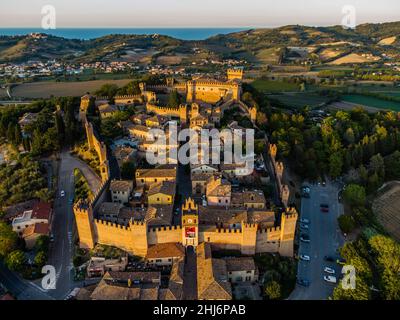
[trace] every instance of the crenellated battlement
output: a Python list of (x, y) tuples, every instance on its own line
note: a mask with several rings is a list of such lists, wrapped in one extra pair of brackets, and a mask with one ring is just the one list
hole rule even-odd
[(178, 225), (173, 225), (175, 226), (168, 226), (154, 227), (150, 227), (149, 226), (148, 231), (152, 233), (157, 233), (167, 231), (180, 231), (182, 230), (182, 226)]
[(242, 230), (241, 229), (231, 228), (217, 228), (215, 232), (219, 234), (228, 233), (242, 234)]
[(276, 226), (276, 227), (267, 228), (263, 228), (258, 230), (257, 231), (258, 234), (269, 233), (277, 233), (281, 231), (281, 230), (280, 226)]

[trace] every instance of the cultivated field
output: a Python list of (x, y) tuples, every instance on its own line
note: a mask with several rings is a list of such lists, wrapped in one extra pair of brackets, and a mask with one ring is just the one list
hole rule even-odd
[(378, 57), (364, 57), (361, 55), (354, 53), (352, 53), (337, 59), (329, 63), (329, 64), (338, 65), (345, 64), (362, 63), (371, 62), (380, 60), (380, 58)]
[(392, 37), (385, 38), (378, 42), (379, 45), (389, 45), (393, 44), (396, 40), (397, 38), (396, 36), (392, 36)]
[(385, 228), (390, 235), (398, 241), (400, 241), (400, 182), (392, 182), (384, 186), (382, 190), (381, 189), (377, 198), (373, 203), (372, 207), (374, 212), (377, 216), (378, 220)]
[(344, 95), (342, 98), (343, 101), (352, 103), (362, 105), (379, 109), (388, 109), (396, 111), (400, 111), (400, 102), (392, 101), (388, 101), (381, 99), (373, 97), (366, 96), (354, 94), (350, 94), (348, 95)]
[(265, 80), (260, 79), (253, 82), (252, 83), (253, 86), (258, 90), (262, 92), (269, 93), (294, 91), (298, 91), (299, 90), (299, 86), (297, 84), (289, 83), (281, 81)]
[(88, 81), (66, 82), (43, 82), (25, 83), (17, 86), (12, 89), (12, 96), (19, 98), (30, 98), (34, 99), (39, 98), (49, 98), (53, 96), (57, 97), (60, 96), (81, 96), (87, 92), (91, 92), (92, 93), (100, 88), (103, 84), (108, 83), (112, 83), (117, 85), (122, 86), (126, 84), (132, 80), (129, 79), (125, 79), (121, 80), (100, 80)]
[(324, 97), (317, 94), (309, 93), (292, 93), (290, 94), (280, 94), (268, 95), (269, 98), (278, 101), (286, 106), (290, 108), (302, 108), (306, 106), (313, 108), (317, 108), (328, 102), (330, 100), (326, 97)]

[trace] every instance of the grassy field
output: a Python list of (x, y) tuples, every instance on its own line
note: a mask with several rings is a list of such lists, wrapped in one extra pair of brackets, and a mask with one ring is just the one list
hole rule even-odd
[(343, 101), (349, 102), (353, 103), (372, 107), (382, 109), (390, 109), (396, 111), (400, 111), (400, 102), (387, 101), (373, 97), (364, 96), (355, 94), (351, 94), (347, 95), (343, 95), (342, 98)]
[(92, 93), (100, 88), (103, 84), (108, 83), (112, 83), (117, 85), (122, 86), (128, 83), (131, 79), (124, 79), (122, 80), (100, 80), (88, 81), (66, 82), (52, 82), (54, 81), (27, 83), (21, 84), (17, 86), (12, 89), (12, 96), (19, 98), (49, 98), (52, 96), (81, 96), (88, 92)]
[(294, 94), (278, 94), (268, 95), (269, 98), (278, 101), (288, 107), (293, 108), (302, 108), (305, 106), (309, 106), (312, 108), (316, 108), (323, 104), (328, 102), (330, 100), (326, 97), (317, 94), (307, 93), (296, 93)]
[(296, 84), (280, 81), (266, 80), (260, 79), (253, 82), (252, 83), (253, 86), (258, 90), (262, 92), (268, 93), (287, 92), (299, 91), (299, 86)]

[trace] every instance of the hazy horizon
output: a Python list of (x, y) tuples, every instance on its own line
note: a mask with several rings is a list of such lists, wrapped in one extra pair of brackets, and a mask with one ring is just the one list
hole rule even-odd
[(0, 28), (40, 28), (42, 17), (41, 10), (44, 5), (53, 5), (56, 10), (56, 23), (58, 28), (224, 28), (271, 28), (288, 25), (323, 26), (340, 25), (343, 17), (342, 8), (346, 5), (353, 5), (356, 10), (356, 24), (400, 21), (400, 2), (396, 0), (383, 0), (373, 3), (362, 0), (283, 0), (279, 2), (270, 0), (249, 0), (245, 2), (235, 2), (231, 0), (204, 0), (200, 1), (190, 0), (151, 0), (144, 2), (137, 2), (122, 0), (109, 1), (105, 0), (1, 0), (0, 8), (2, 12), (0, 22)]

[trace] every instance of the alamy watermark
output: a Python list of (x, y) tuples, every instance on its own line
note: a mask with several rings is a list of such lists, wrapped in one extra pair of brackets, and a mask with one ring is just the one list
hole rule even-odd
[(56, 29), (56, 10), (54, 6), (50, 5), (46, 5), (42, 7), (41, 12), (42, 17), (41, 24), (42, 29), (48, 30), (51, 29)]

